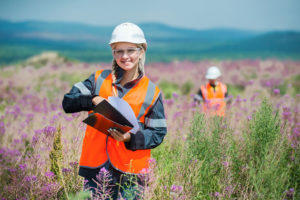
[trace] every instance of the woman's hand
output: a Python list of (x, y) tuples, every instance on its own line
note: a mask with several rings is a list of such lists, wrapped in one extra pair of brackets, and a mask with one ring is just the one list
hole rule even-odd
[(92, 99), (92, 103), (95, 105), (96, 105), (103, 101), (104, 99), (104, 98), (100, 96), (96, 96)]
[(129, 142), (131, 138), (131, 136), (130, 132), (127, 132), (123, 134), (117, 130), (112, 128), (113, 129), (109, 129), (108, 131), (113, 138), (120, 142)]

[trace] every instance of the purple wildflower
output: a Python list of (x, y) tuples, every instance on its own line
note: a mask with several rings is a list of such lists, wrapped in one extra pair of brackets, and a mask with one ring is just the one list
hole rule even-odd
[(223, 164), (226, 168), (227, 167), (229, 166), (229, 163), (226, 161), (224, 161)]
[(25, 179), (27, 182), (36, 181), (37, 180), (37, 176), (33, 175), (31, 176), (26, 176)]
[(248, 83), (249, 85), (253, 85), (254, 81), (255, 80), (249, 80)]
[(172, 185), (171, 187), (171, 191), (174, 192), (176, 192), (181, 193), (183, 190), (183, 186), (179, 185)]
[(66, 116), (64, 117), (66, 121), (72, 121), (74, 119), (71, 117)]
[(21, 163), (19, 166), (20, 169), (25, 170), (27, 167), (27, 165), (25, 164), (22, 165)]
[(248, 115), (247, 118), (249, 122), (252, 118), (252, 115)]
[(78, 162), (74, 161), (75, 162), (70, 162), (69, 165), (74, 168), (75, 167), (79, 166), (78, 165)]
[(181, 111), (177, 111), (179, 112), (175, 112), (173, 116), (173, 120), (177, 119), (180, 115), (181, 117), (182, 112), (181, 114)]
[(215, 197), (219, 197), (220, 195), (220, 193), (219, 192), (215, 192), (214, 195)]
[(149, 163), (153, 164), (151, 163), (156, 164), (156, 159), (154, 158), (150, 158), (149, 161)]
[(55, 176), (55, 174), (51, 171), (49, 171), (45, 173), (45, 176), (51, 178)]
[(53, 136), (56, 131), (56, 127), (50, 126), (46, 126), (43, 130), (43, 131), (46, 136)]
[(40, 135), (43, 131), (44, 130), (38, 129), (34, 131), (36, 135)]
[(176, 185), (172, 185), (171, 187), (171, 191), (176, 192), (177, 188), (177, 186)]
[(64, 173), (68, 173), (73, 171), (72, 170), (68, 168), (62, 168), (62, 172)]
[(2, 134), (2, 136), (5, 132), (5, 126), (3, 121), (0, 121), (0, 134)]
[(274, 88), (273, 93), (277, 95), (278, 94), (280, 94), (280, 89), (275, 89)]
[(110, 199), (112, 191), (111, 179), (111, 175), (109, 171), (104, 167), (103, 166), (100, 170), (98, 175), (96, 175), (97, 182), (96, 182), (99, 189), (96, 195), (98, 199)]
[(80, 115), (80, 113), (72, 113), (72, 117), (74, 118), (78, 118)]
[(53, 115), (52, 119), (50, 121), (51, 124), (53, 124), (60, 118), (56, 115)]
[(22, 133), (21, 137), (22, 139), (26, 139), (28, 135), (26, 133)]
[(178, 94), (174, 92), (172, 95), (176, 100), (179, 96)]

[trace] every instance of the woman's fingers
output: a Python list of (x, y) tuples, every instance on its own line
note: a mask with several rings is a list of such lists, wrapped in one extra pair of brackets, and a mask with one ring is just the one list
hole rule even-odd
[(104, 100), (104, 98), (99, 96), (95, 96), (92, 100), (92, 103), (95, 105), (99, 104), (100, 102)]
[(128, 142), (130, 140), (131, 136), (129, 132), (128, 132), (124, 134), (122, 134), (122, 133), (115, 129), (109, 129), (108, 131), (111, 135), (112, 137), (118, 141), (122, 142), (123, 141)]

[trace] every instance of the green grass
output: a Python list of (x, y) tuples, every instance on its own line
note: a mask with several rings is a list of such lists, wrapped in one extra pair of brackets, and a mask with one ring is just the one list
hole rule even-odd
[[(189, 134), (186, 141), (176, 139), (170, 140), (152, 151), (152, 154), (159, 164), (157, 168), (158, 178), (158, 184), (155, 191), (155, 198), (161, 199), (183, 198), (183, 194), (170, 191), (170, 187), (175, 184), (182, 185), (186, 199), (286, 199), (292, 198), (285, 193), (291, 188), (298, 192), (293, 194), (295, 199), (299, 198), (299, 186), (300, 182), (299, 163), (300, 150), (291, 148), (284, 130), (278, 113), (274, 113), (272, 105), (265, 99), (250, 121), (245, 123), (243, 140), (237, 139), (234, 135), (229, 123), (226, 118), (218, 117), (207, 117), (203, 114), (197, 113), (194, 117)], [(291, 160), (290, 155), (299, 156), (295, 159)], [(172, 135), (171, 137), (176, 137), (176, 133)]]

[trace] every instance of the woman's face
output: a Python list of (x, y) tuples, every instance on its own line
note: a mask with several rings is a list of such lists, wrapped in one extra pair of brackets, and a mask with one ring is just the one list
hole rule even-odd
[(138, 66), (139, 59), (141, 58), (144, 52), (142, 48), (139, 48), (136, 44), (124, 42), (120, 42), (120, 43), (113, 44), (112, 47), (113, 55), (119, 67), (126, 71), (132, 70), (136, 70), (136, 69)]

